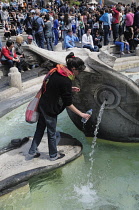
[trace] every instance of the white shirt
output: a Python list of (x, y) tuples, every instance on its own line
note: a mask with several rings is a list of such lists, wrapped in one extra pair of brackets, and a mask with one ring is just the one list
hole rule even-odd
[(82, 39), (82, 46), (89, 44), (91, 44), (91, 45), (94, 49), (94, 43), (93, 42), (92, 35), (83, 34)]

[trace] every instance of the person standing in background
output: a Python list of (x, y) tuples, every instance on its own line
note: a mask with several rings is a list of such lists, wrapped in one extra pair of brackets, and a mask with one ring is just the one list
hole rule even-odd
[(59, 34), (58, 36), (59, 33), (58, 30), (59, 24), (58, 19), (58, 15), (54, 15), (54, 25), (53, 26), (55, 39), (54, 43), (55, 47), (58, 43)]
[(104, 37), (104, 46), (109, 44), (109, 32), (111, 29), (111, 25), (110, 16), (108, 12), (110, 11), (107, 9), (105, 9), (105, 13), (98, 19), (103, 22)]
[[(43, 33), (44, 22), (42, 18), (40, 16), (40, 10), (38, 9), (36, 9), (36, 14), (32, 19), (32, 24), (33, 26), (33, 21), (36, 20), (38, 24), (38, 29), (33, 31), (35, 32), (35, 35), (36, 42), (38, 46), (39, 47), (44, 49), (44, 31)], [(33, 30), (33, 27), (32, 28)]]
[(115, 41), (119, 36), (119, 14), (120, 8), (117, 7), (113, 7), (112, 10), (112, 17), (113, 15), (112, 20), (112, 26), (113, 38), (114, 43)]

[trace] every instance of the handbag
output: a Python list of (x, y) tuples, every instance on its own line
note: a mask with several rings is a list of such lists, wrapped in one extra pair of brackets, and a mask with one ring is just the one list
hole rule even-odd
[(31, 123), (29, 124), (35, 123), (37, 122), (39, 117), (38, 106), (40, 98), (42, 94), (42, 90), (41, 88), (33, 99), (29, 104), (27, 107), (25, 114), (25, 118), (26, 122)]
[(38, 106), (41, 95), (46, 91), (46, 87), (44, 88), (49, 81), (51, 75), (48, 71), (48, 73), (45, 77), (43, 81), (43, 83), (40, 89), (36, 95), (33, 99), (29, 104), (27, 107), (25, 114), (25, 118), (26, 122), (31, 123), (29, 124), (36, 123), (38, 121), (39, 117), (39, 115)]

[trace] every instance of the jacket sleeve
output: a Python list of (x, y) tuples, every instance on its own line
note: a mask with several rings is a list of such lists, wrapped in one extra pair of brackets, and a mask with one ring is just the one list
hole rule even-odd
[(4, 55), (7, 59), (12, 60), (13, 60), (13, 59), (12, 55), (11, 57), (8, 50), (4, 47), (3, 49), (2, 47), (1, 56)]
[(115, 13), (119, 14), (119, 11), (116, 10), (114, 6), (112, 9)]
[(70, 43), (69, 41), (71, 41), (67, 38), (69, 37), (67, 35), (65, 38), (65, 47), (68, 48), (73, 48), (73, 47)]

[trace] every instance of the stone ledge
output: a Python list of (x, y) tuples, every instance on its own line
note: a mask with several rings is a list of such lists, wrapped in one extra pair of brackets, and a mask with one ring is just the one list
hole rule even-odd
[(6, 99), (14, 94), (18, 93), (19, 91), (20, 90), (14, 87), (10, 87), (9, 85), (9, 88), (1, 92), (0, 93), (0, 101), (1, 101), (5, 99)]
[(45, 76), (44, 74), (43, 76), (41, 76), (37, 78), (32, 79), (28, 81), (22, 83), (22, 91), (19, 91), (19, 89), (14, 87), (10, 87), (9, 85), (9, 88), (5, 90), (0, 92), (0, 101), (7, 99), (9, 97), (13, 96), (15, 94), (20, 92), (22, 95), (23, 91), (24, 91), (28, 88), (32, 88), (31, 87), (36, 85), (39, 84), (40, 84), (41, 87), (41, 84)]
[(61, 139), (58, 145), (58, 151), (65, 154), (65, 155), (66, 156), (61, 159), (55, 161), (51, 161), (49, 160), (47, 138), (47, 134), (45, 134), (43, 138), (39, 147), (39, 148), (41, 155), (39, 158), (34, 159), (30, 159), (28, 156), (28, 151), (30, 147), (31, 143), (31, 141), (29, 141), (21, 147), (17, 149), (12, 150), (1, 155), (0, 156), (1, 167), (0, 172), (1, 170), (0, 179), (0, 189), (1, 195), (6, 192), (5, 190), (29, 179), (35, 175), (46, 172), (60, 167), (75, 159), (81, 155), (82, 151), (82, 146), (81, 142), (71, 136), (67, 134), (61, 133)]
[(113, 68), (114, 69), (118, 71), (119, 71), (132, 68), (137, 67), (139, 66), (139, 60), (131, 60), (133, 61), (129, 60), (130, 61), (125, 60), (125, 62), (119, 63), (121, 62), (117, 63), (119, 62), (115, 63), (115, 64)]
[(101, 61), (106, 64), (113, 68), (114, 64), (116, 60), (116, 57), (110, 54), (109, 51), (109, 46), (103, 46), (100, 50), (100, 54), (98, 56)]

